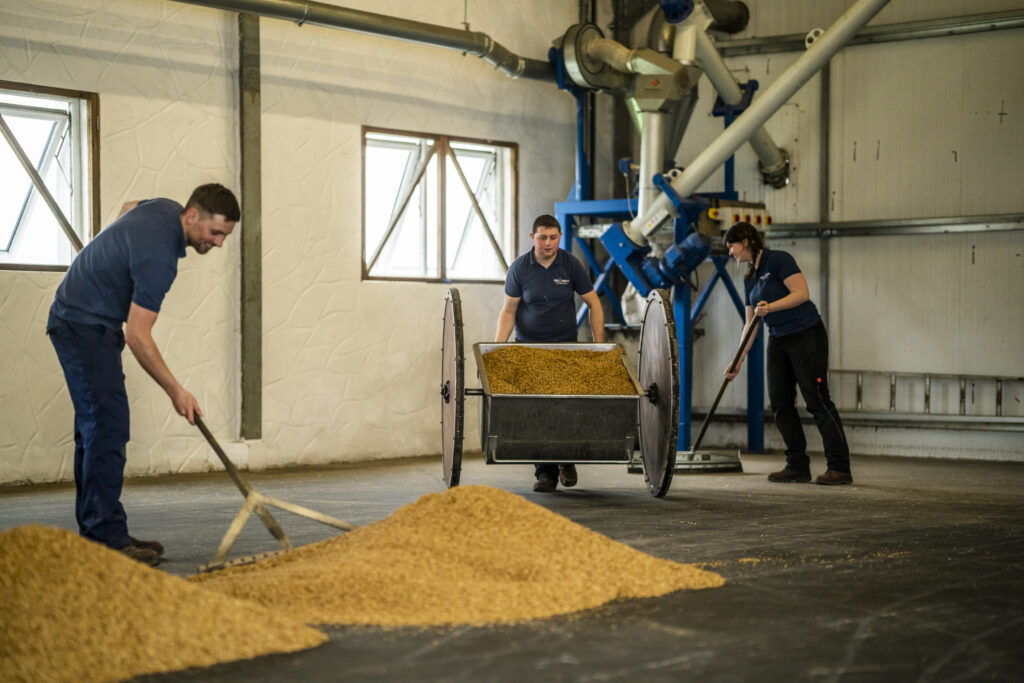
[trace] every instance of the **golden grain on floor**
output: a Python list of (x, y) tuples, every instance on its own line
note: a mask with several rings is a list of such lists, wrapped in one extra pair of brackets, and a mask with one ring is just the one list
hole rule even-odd
[(64, 530), (32, 525), (0, 531), (0, 681), (117, 681), (140, 675), (204, 666), (271, 653), (293, 652), (315, 646), (327, 640), (324, 634), (297, 621), (243, 601), (197, 587), (184, 580), (143, 565), (105, 547)]
[(518, 345), (510, 345), (497, 348), (482, 357), (491, 394), (603, 395), (635, 395), (637, 391), (623, 363), (624, 357), (621, 347), (607, 351), (594, 351), (583, 349), (549, 349)]
[(65, 530), (24, 525), (0, 533), (0, 679), (16, 681), (117, 681), (137, 676), (303, 649), (322, 643), (327, 637), (302, 623), (402, 626), (508, 623), (576, 612), (619, 599), (652, 597), (680, 590), (719, 587), (725, 582), (718, 574), (646, 555), (576, 524), (518, 496), (485, 486), (470, 486), (425, 496), (381, 521), (336, 538), (279, 555), (263, 562), (181, 580), (143, 565)]
[(283, 554), (258, 563), (191, 578), (207, 588), (252, 601), (310, 623), (382, 625), (386, 626), (506, 623), (569, 613), (595, 607), (617, 599), (653, 597), (683, 589), (715, 588), (724, 584), (722, 576), (692, 566), (655, 558), (616, 542), (511, 493), (484, 486), (469, 486), (427, 495), (383, 520), (338, 537)]

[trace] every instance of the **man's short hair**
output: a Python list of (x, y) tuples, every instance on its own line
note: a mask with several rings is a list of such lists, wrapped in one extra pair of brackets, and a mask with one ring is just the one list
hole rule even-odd
[(197, 187), (190, 196), (184, 208), (185, 212), (190, 208), (195, 207), (210, 214), (219, 214), (224, 216), (227, 221), (237, 222), (240, 218), (240, 210), (238, 202), (234, 194), (228, 188), (216, 183), (209, 183)]
[(537, 229), (541, 227), (548, 227), (558, 229), (561, 233), (561, 227), (557, 219), (553, 216), (546, 214), (537, 217), (534, 222), (531, 230), (531, 234), (536, 233)]

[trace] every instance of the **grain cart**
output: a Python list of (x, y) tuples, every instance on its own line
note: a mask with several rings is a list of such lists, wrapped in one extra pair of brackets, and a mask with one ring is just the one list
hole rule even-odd
[[(465, 387), (465, 353), (461, 299), (458, 290), (451, 287), (445, 297), (442, 349), (441, 408), (443, 476), (448, 488), (460, 484), (466, 396), (481, 396), (480, 424), (481, 448), (487, 464), (627, 464), (631, 461), (638, 440), (646, 483), (652, 496), (663, 497), (670, 488), (675, 462), (679, 404), (679, 370), (672, 305), (665, 290), (655, 289), (647, 296), (641, 331), (638, 364), (635, 372), (622, 357), (633, 389), (628, 393), (587, 395), (506, 393), (493, 392), (484, 361), (485, 355), (513, 344), (480, 342), (473, 345), (482, 388)], [(514, 346), (580, 352), (622, 349), (617, 343), (522, 344)]]

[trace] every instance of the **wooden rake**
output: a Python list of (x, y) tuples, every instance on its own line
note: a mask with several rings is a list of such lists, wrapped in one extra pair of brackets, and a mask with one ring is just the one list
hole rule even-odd
[[(199, 572), (212, 571), (226, 567), (252, 563), (292, 548), (287, 536), (274, 518), (267, 506), (271, 506), (346, 531), (356, 528), (353, 524), (298, 505), (256, 492), (242, 477), (239, 471), (225, 453), (199, 416), (195, 415), (195, 423), (223, 464), (228, 474), (244, 497), (245, 501), (223, 538), (212, 560), (207, 564), (199, 566)], [(226, 562), (227, 554), (241, 532), (247, 520), (254, 511), (269, 532), (283, 546), (282, 550), (241, 557)]]

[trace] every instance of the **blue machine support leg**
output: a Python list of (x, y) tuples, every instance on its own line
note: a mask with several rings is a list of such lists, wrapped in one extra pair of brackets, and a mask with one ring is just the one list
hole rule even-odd
[(674, 284), (673, 311), (675, 317), (679, 363), (679, 416), (677, 450), (689, 450), (691, 441), (693, 363), (692, 324), (690, 315), (691, 297), (691, 290), (688, 285)]

